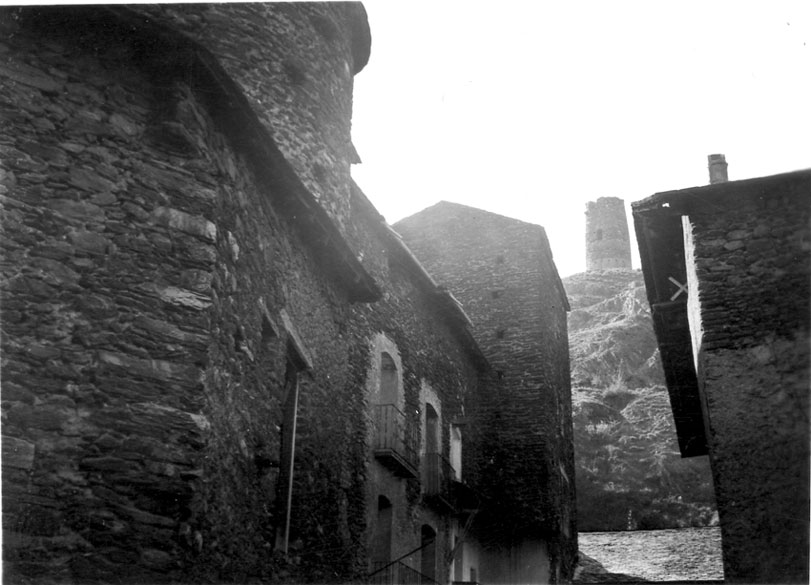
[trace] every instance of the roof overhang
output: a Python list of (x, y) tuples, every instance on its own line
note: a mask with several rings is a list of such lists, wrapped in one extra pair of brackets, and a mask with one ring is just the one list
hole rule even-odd
[(679, 291), (679, 284), (686, 283), (685, 256), (681, 215), (665, 207), (650, 213), (634, 211), (633, 216), (646, 288), (677, 433), (680, 451), (684, 458), (708, 453), (697, 378), (693, 357), (691, 335), (689, 326), (686, 295), (673, 296)]
[(631, 205), (643, 273), (675, 423), (680, 450), (683, 457), (707, 454), (707, 440), (698, 382), (693, 355), (692, 340), (688, 318), (687, 296), (678, 292), (687, 283), (682, 216), (701, 213), (723, 213), (725, 209), (734, 209), (745, 198), (761, 198), (777, 188), (793, 190), (807, 188), (811, 174), (811, 169), (759, 178), (721, 183), (673, 191), (661, 192)]

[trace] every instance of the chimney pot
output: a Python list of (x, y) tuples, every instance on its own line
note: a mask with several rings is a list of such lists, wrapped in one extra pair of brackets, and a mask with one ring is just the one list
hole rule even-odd
[(710, 184), (714, 184), (728, 181), (727, 166), (728, 166), (724, 154), (710, 154), (708, 157), (708, 165), (710, 180)]

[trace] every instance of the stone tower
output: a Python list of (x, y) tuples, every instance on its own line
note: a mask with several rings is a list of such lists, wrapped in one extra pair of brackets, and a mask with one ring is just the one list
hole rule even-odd
[(725, 154), (710, 154), (708, 157), (708, 167), (710, 179), (710, 184), (714, 184), (728, 181), (728, 173), (727, 169), (728, 165), (725, 159)]
[(622, 199), (614, 197), (602, 197), (586, 204), (586, 253), (587, 271), (612, 269), (621, 270), (630, 270), (632, 266), (629, 233), (624, 203)]

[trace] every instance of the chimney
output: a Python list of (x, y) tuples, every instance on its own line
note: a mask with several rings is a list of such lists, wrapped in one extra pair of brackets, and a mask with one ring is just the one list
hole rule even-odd
[(708, 165), (710, 180), (710, 184), (714, 184), (728, 181), (727, 166), (724, 154), (710, 154), (708, 157)]

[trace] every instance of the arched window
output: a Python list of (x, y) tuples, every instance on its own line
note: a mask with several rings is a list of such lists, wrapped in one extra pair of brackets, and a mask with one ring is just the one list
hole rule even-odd
[(405, 400), (403, 395), (402, 370), (396, 348), (393, 343), (380, 334), (377, 339), (376, 359), (372, 366), (369, 390), (373, 427), (372, 444), (376, 458), (385, 466), (389, 468), (399, 477), (416, 477), (418, 472), (419, 440), (419, 426), (408, 421), (403, 411)]
[(380, 404), (389, 404), (398, 405), (398, 384), (399, 378), (396, 365), (390, 354), (383, 352), (381, 356), (380, 386), (379, 388)]
[(440, 453), (439, 445), (440, 441), (439, 430), (440, 432), (438, 414), (431, 404), (426, 404), (425, 413), (425, 450), (426, 454)]

